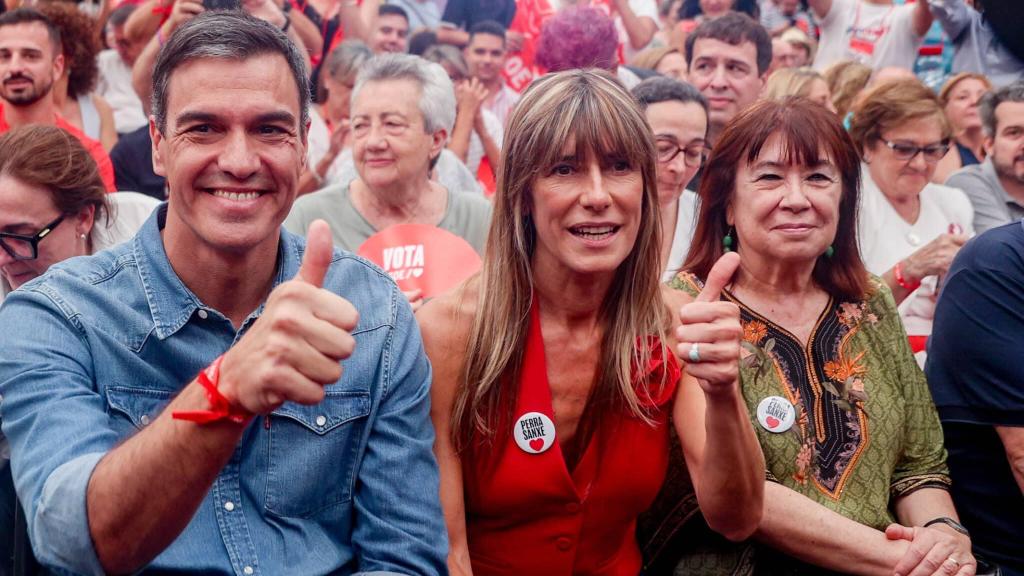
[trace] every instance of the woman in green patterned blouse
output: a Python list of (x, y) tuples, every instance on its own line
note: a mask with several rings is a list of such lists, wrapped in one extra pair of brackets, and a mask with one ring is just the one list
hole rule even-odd
[[(859, 158), (851, 141), (834, 115), (804, 99), (760, 103), (736, 118), (725, 130), (705, 168), (700, 194), (703, 201), (691, 253), (671, 287), (696, 295), (713, 263), (726, 251), (737, 251), (743, 263), (723, 297), (740, 306), (745, 356), (741, 362), (742, 391), (765, 455), (768, 473), (763, 519), (751, 544), (683, 542), (701, 550), (672, 563), (676, 573), (722, 573), (793, 574), (820, 573), (973, 575), (975, 568), (969, 537), (962, 532), (951, 500), (940, 425), (923, 376), (914, 360), (889, 289), (866, 271), (858, 253), (855, 218), (859, 183)], [(667, 482), (661, 502), (667, 505), (653, 511), (656, 543), (647, 545), (648, 557), (677, 547), (663, 545), (686, 495)]]

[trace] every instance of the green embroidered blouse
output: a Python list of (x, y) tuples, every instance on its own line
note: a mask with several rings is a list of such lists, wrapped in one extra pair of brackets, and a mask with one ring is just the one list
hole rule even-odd
[[(881, 530), (895, 520), (889, 505), (893, 500), (922, 487), (948, 488), (949, 482), (941, 426), (924, 377), (913, 356), (891, 292), (880, 280), (873, 278), (874, 293), (864, 301), (854, 303), (831, 300), (819, 317), (806, 348), (791, 334), (725, 292), (722, 296), (740, 306), (745, 358), (741, 360), (741, 388), (764, 453), (769, 478), (844, 516)], [(647, 538), (648, 554), (657, 554), (676, 529), (670, 525), (687, 517), (677, 503), (690, 501), (691, 486), (688, 482), (667, 484), (645, 524), (656, 529), (640, 534), (642, 543)], [(796, 407), (796, 422), (787, 432), (773, 433), (758, 423), (756, 412), (759, 403), (768, 396), (783, 396)], [(680, 273), (668, 285), (696, 296), (703, 284), (691, 274)], [(653, 530), (655, 546), (650, 546)]]

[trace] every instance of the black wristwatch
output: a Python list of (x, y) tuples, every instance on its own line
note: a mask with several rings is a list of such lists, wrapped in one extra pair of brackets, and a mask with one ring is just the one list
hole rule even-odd
[(949, 517), (937, 517), (923, 524), (923, 527), (928, 527), (932, 525), (941, 523), (946, 525), (969, 538), (970, 536), (969, 531), (960, 523)]

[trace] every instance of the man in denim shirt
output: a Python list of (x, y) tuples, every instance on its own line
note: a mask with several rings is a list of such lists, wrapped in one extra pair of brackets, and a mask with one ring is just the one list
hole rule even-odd
[(152, 133), (155, 170), (168, 178), (169, 198), (131, 242), (89, 258), (67, 261), (8, 297), (0, 314), (0, 392), (3, 396), (3, 431), (11, 441), (13, 474), (36, 555), (47, 566), (85, 574), (126, 573), (141, 570), (229, 574), (444, 573), (447, 548), (429, 414), (430, 369), (408, 304), (392, 280), (365, 260), (333, 250), (325, 222), (312, 225), (306, 243), (279, 227), (291, 207), (305, 156), (308, 98), (302, 57), (278, 29), (240, 13), (218, 12), (197, 16), (168, 39), (155, 66)]

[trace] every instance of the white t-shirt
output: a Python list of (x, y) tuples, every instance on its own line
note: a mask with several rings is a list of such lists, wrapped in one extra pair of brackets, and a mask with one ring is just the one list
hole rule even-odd
[[(486, 153), (482, 141), (475, 130), (471, 134), (469, 145), (467, 152), (467, 159), (466, 166), (472, 174), (476, 175), (479, 168), (480, 164)], [(500, 150), (503, 145), (503, 126), (500, 120), (496, 116), (486, 109), (481, 109), (485, 129)]]
[(627, 90), (631, 90), (642, 81), (634, 72), (623, 66), (618, 66), (616, 73), (617, 78), (620, 80)]
[[(858, 227), (858, 238), (862, 258), (869, 272), (881, 276), (899, 262), (939, 236), (950, 231), (950, 224), (957, 224), (964, 234), (973, 234), (973, 208), (967, 196), (962, 190), (932, 183), (927, 184), (920, 194), (920, 211), (917, 221), (911, 225), (901, 217), (871, 178), (867, 165), (862, 167), (863, 182)], [(915, 336), (930, 336), (938, 292), (938, 277), (932, 276), (922, 280), (921, 286), (901, 303), (899, 311), (908, 335)]]
[(135, 131), (148, 123), (142, 103), (132, 85), (132, 69), (115, 50), (110, 49), (101, 51), (97, 58), (99, 72), (96, 93), (104, 98), (112, 108), (116, 131), (123, 134)]
[[(612, 9), (611, 0), (590, 0), (589, 5), (601, 10), (613, 18), (619, 37), (619, 42), (625, 62), (630, 62), (635, 54), (644, 48), (634, 49), (631, 44), (620, 15)], [(646, 17), (651, 19), (656, 25), (659, 21), (658, 7), (656, 0), (629, 0), (629, 7), (637, 17), (642, 18)], [(564, 7), (576, 4), (576, 2), (567, 2), (563, 0), (559, 4)]]
[[(631, 9), (638, 18), (650, 18), (656, 25), (659, 21), (659, 17), (657, 4), (655, 0), (629, 0), (629, 5)], [(616, 14), (614, 17), (615, 24), (619, 34), (619, 40), (622, 47), (625, 62), (630, 62), (634, 56), (646, 46), (636, 49), (633, 48), (620, 15)]]
[(662, 276), (662, 281), (667, 282), (675, 276), (685, 261), (691, 245), (697, 222), (697, 216), (699, 212), (699, 197), (694, 191), (684, 190), (679, 199), (675, 230), (671, 247), (665, 270)]
[(326, 123), (315, 106), (309, 106), (310, 125), (307, 135), (307, 166), (311, 169), (315, 168), (328, 151), (330, 146), (330, 133)]
[(914, 4), (905, 4), (901, 6), (870, 4), (861, 0), (833, 0), (832, 8), (820, 23), (820, 40), (817, 54), (814, 61), (814, 68), (821, 71), (837, 61), (850, 60), (858, 61), (875, 69), (891, 66), (895, 66), (912, 69), (923, 37), (915, 34), (913, 27)]

